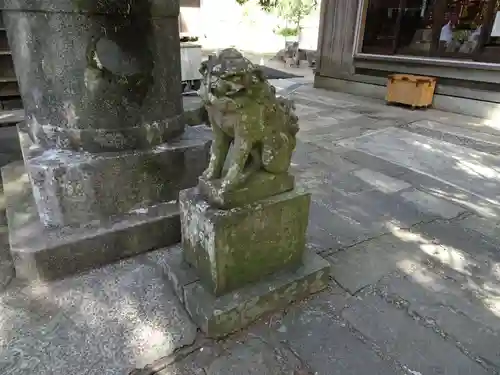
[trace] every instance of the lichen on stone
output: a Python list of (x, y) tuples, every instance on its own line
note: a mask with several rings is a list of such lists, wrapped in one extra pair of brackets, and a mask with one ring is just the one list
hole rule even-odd
[[(288, 171), (292, 155), (296, 145), (296, 135), (299, 129), (297, 116), (295, 115), (293, 102), (287, 99), (276, 97), (276, 90), (265, 78), (259, 68), (253, 64), (234, 48), (221, 50), (218, 56), (202, 63), (200, 70), (203, 77), (200, 95), (207, 111), (214, 134), (214, 141), (212, 145), (210, 163), (202, 177), (206, 182), (221, 179), (218, 195), (221, 196), (245, 185), (251, 176), (260, 171), (264, 171), (273, 174), (282, 174)], [(231, 144), (235, 148), (234, 156), (230, 161), (227, 173), (222, 173)]]

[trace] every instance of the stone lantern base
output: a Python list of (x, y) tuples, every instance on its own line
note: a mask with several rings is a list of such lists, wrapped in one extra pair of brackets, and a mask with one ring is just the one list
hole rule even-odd
[[(148, 150), (101, 154), (95, 154), (53, 150), (29, 157), (30, 139), (21, 126), (19, 132), (25, 162), (16, 162), (1, 168), (7, 209), (10, 248), (17, 277), (29, 280), (47, 280), (56, 279), (113, 262), (126, 257), (172, 245), (180, 241), (181, 235), (177, 197), (179, 190), (195, 185), (199, 175), (207, 165), (211, 136), (210, 129), (202, 125), (187, 128), (185, 133), (177, 139)], [(47, 184), (39, 187), (29, 179), (40, 177)], [(40, 213), (46, 213), (47, 217), (41, 217)]]

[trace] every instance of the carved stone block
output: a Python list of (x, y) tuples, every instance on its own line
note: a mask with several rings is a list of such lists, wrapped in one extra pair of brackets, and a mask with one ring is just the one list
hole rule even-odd
[(296, 268), (300, 265), (305, 247), (305, 238), (308, 220), (310, 197), (308, 193), (294, 191), (277, 195), (253, 204), (227, 210), (221, 210), (211, 207), (194, 188), (180, 192), (180, 205), (183, 245), (186, 261), (194, 267), (206, 289), (218, 296), (257, 281), (277, 271)]
[(224, 209), (232, 208), (253, 203), (264, 198), (293, 190), (294, 186), (294, 177), (287, 173), (277, 174), (273, 174), (262, 171), (259, 171), (251, 175), (244, 185), (232, 191), (222, 193), (221, 186), (221, 180), (208, 181), (200, 177), (199, 184), (200, 193), (208, 200), (210, 204), (216, 207)]

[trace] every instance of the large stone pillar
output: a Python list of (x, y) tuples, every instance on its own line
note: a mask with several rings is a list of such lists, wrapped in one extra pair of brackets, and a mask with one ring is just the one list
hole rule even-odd
[[(195, 185), (198, 176), (206, 166), (210, 136), (205, 127), (185, 127), (182, 107), (178, 18), (179, 14), (179, 0), (77, 0), (5, 0), (3, 13), (26, 114), (26, 123), (19, 127), (25, 168), (31, 180), (33, 217), (21, 227), (15, 217), (18, 209), (10, 204), (11, 249), (18, 275), (22, 277), (50, 279), (177, 242), (180, 238), (177, 198), (179, 190)], [(14, 188), (9, 196), (13, 202), (16, 198)]]

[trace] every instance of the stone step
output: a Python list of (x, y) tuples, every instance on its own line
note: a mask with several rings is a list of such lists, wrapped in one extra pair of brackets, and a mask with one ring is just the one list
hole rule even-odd
[(28, 280), (50, 280), (60, 278), (145, 252), (178, 243), (181, 237), (180, 228), (179, 209), (176, 201), (141, 208), (126, 214), (100, 221), (95, 221), (79, 227), (46, 228), (41, 223), (33, 196), (30, 182), (22, 162), (16, 162), (2, 168), (8, 224), (10, 249), (16, 271), (16, 277)]

